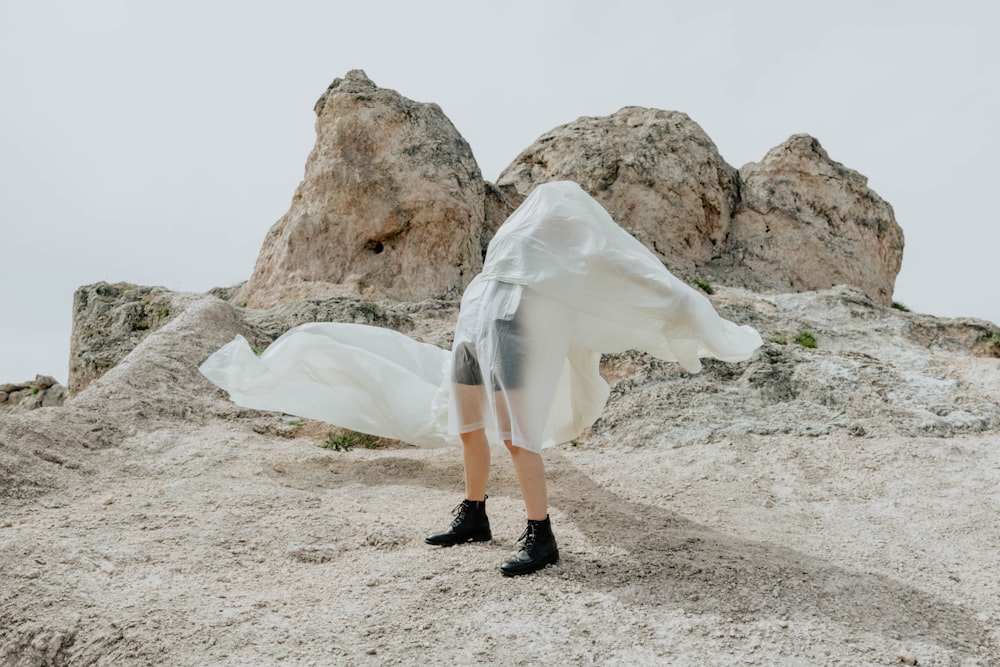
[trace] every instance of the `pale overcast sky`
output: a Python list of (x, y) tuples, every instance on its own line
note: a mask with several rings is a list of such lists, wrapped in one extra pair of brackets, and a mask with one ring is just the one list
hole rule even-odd
[(705, 129), (729, 163), (739, 168), (799, 131), (817, 136), (832, 158), (868, 176), (870, 186), (892, 204), (907, 240), (895, 298), (919, 312), (1000, 320), (1000, 296), (996, 268), (1000, 245), (994, 164), (1000, 147), (999, 3), (982, 1), (747, 2), (593, 1), (474, 2), (182, 1), (151, 3), (120, 0), (0, 0), (0, 383), (28, 379), (41, 372), (66, 382), (72, 295), (78, 285), (107, 279), (197, 292), (247, 279), (267, 229), (286, 211), (313, 143), (313, 104), (332, 79), (362, 68), (374, 82), (418, 101), (437, 102), (467, 140), (490, 181), (539, 134), (582, 115), (607, 115), (628, 104), (684, 111)]

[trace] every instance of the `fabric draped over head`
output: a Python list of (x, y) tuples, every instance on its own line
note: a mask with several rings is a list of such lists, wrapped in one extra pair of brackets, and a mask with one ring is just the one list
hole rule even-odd
[[(354, 324), (314, 323), (291, 329), (257, 358), (240, 337), (207, 359), (200, 370), (242, 406), (287, 412), (371, 434), (431, 447), (457, 441), (457, 433), (483, 427), (494, 442), (506, 439), (531, 450), (572, 439), (598, 419), (610, 392), (598, 369), (601, 354), (637, 349), (696, 373), (701, 367), (699, 356), (735, 362), (749, 358), (762, 341), (756, 330), (721, 319), (706, 297), (674, 277), (654, 255), (616, 223), (600, 204), (571, 181), (540, 184), (501, 227), (490, 243), (482, 271), (464, 292), (452, 354), (394, 331)], [(477, 364), (479, 383), (469, 380), (453, 363)]]

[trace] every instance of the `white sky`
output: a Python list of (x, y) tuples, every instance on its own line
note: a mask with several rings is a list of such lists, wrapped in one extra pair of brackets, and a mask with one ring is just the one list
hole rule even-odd
[(994, 164), (1000, 147), (1000, 3), (982, 1), (710, 2), (569, 1), (499, 2), (256, 1), (0, 0), (0, 379), (19, 382), (44, 372), (66, 382), (73, 291), (80, 285), (107, 279), (197, 292), (247, 279), (266, 232), (287, 209), (313, 143), (313, 104), (332, 79), (359, 67), (377, 84), (419, 101), (437, 102), (470, 143), (485, 177), (491, 180), (541, 133), (582, 115), (606, 115), (628, 104), (685, 111), (707, 131), (727, 161), (738, 168), (799, 131), (815, 135), (833, 158), (869, 177), (869, 184), (893, 206), (907, 242), (895, 298), (919, 312), (1000, 320), (1000, 290), (995, 273), (1000, 245)]

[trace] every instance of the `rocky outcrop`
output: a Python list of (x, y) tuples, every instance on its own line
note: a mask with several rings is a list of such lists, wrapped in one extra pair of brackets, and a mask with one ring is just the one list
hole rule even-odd
[[(39, 410), (2, 417), (0, 427), (0, 500), (31, 498), (99, 473), (100, 467), (85, 463), (87, 452), (117, 446), (139, 431), (147, 436), (168, 424), (193, 423), (211, 416), (224, 418), (234, 413), (249, 414), (232, 405), (203, 378), (196, 368), (208, 355), (238, 334), (249, 335), (246, 326), (240, 321), (233, 306), (210, 296), (172, 294), (170, 302), (176, 307), (167, 320), (145, 331), (141, 339), (116, 366), (91, 381), (59, 410)], [(118, 294), (118, 308), (111, 307), (107, 318), (115, 320), (114, 311), (130, 312), (127, 306), (135, 301)], [(150, 289), (131, 286), (125, 292)], [(115, 341), (124, 346), (127, 336)]]
[(349, 294), (412, 300), (458, 292), (481, 268), (480, 236), (484, 225), (484, 183), (470, 147), (437, 105), (411, 101), (393, 90), (377, 87), (361, 70), (355, 70), (333, 82), (315, 105), (317, 140), (289, 210), (268, 232), (251, 278), (233, 301), (253, 307), (269, 307), (281, 301)]
[(66, 397), (66, 388), (50, 376), (37, 375), (34, 381), (0, 384), (0, 414), (5, 414), (28, 411), (42, 407), (57, 407), (62, 405)]
[(741, 197), (726, 245), (725, 255), (705, 270), (705, 274), (728, 284), (737, 284), (760, 291), (802, 291), (824, 289), (840, 284), (848, 284), (860, 288), (882, 305), (891, 305), (894, 283), (902, 262), (903, 234), (894, 217), (893, 208), (868, 187), (864, 176), (831, 159), (816, 139), (800, 133), (770, 151), (761, 162), (748, 164), (740, 169)]
[(704, 372), (691, 376), (672, 364), (654, 361), (629, 353), (605, 358), (604, 373), (613, 380), (613, 394), (606, 411), (590, 432), (594, 442), (643, 446), (651, 433), (640, 424), (651, 425), (665, 413), (671, 417), (655, 427), (657, 437), (682, 446), (733, 437), (786, 434), (801, 436), (844, 434), (856, 437), (923, 436), (947, 437), (1000, 430), (1000, 373), (987, 340), (1000, 340), (1000, 327), (980, 320), (942, 318), (904, 312), (878, 304), (858, 288), (842, 286), (829, 290), (762, 297), (743, 290), (721, 288), (711, 300), (724, 317), (758, 328), (766, 345), (747, 362), (732, 365), (706, 359)]
[(769, 152), (761, 162), (747, 164), (738, 172), (724, 161), (710, 137), (684, 113), (628, 106), (606, 117), (584, 117), (543, 134), (502, 172), (496, 185), (484, 182), (468, 145), (437, 105), (415, 102), (373, 83), (358, 69), (333, 82), (316, 104), (316, 142), (288, 213), (269, 230), (250, 279), (231, 296), (234, 304), (267, 309), (285, 301), (350, 296), (412, 300), (458, 294), (481, 266), (481, 260), (496, 229), (538, 183), (563, 179), (575, 180), (603, 204), (612, 216), (683, 278), (772, 292), (809, 291), (846, 283), (862, 289), (882, 305), (889, 305), (902, 257), (903, 237), (890, 206), (868, 187), (865, 177), (831, 160), (815, 138), (798, 134)]
[(615, 219), (661, 257), (674, 273), (687, 278), (704, 278), (720, 284), (773, 292), (806, 291), (847, 284), (860, 288), (882, 305), (891, 305), (894, 282), (902, 261), (903, 235), (890, 206), (868, 187), (866, 177), (830, 159), (816, 138), (798, 134), (770, 151), (760, 163), (746, 164), (738, 173), (722, 159), (713, 143), (698, 125), (683, 113), (628, 107), (606, 117), (586, 117), (551, 130), (520, 154), (498, 179), (499, 187), (514, 187), (523, 197), (538, 183), (558, 179), (576, 180), (608, 209)]
[(738, 173), (723, 160), (711, 138), (684, 113), (637, 107), (626, 107), (607, 117), (584, 117), (545, 133), (517, 157), (498, 177), (498, 186), (514, 186), (521, 195), (527, 195), (538, 183), (566, 179), (576, 181), (595, 198), (626, 228), (669, 265), (672, 270), (685, 273), (721, 255), (738, 199)]
[[(846, 433), (855, 436), (951, 436), (1000, 430), (1000, 378), (994, 357), (1000, 356), (1000, 327), (982, 320), (941, 318), (883, 307), (858, 288), (840, 286), (826, 291), (760, 296), (746, 290), (720, 287), (711, 299), (723, 317), (758, 328), (766, 343), (748, 362), (734, 365), (705, 359), (705, 371), (692, 377), (677, 366), (634, 352), (605, 356), (601, 371), (615, 389), (606, 411), (583, 440), (641, 446), (652, 430), (660, 437), (682, 445), (736, 436), (784, 434), (813, 436)], [(210, 332), (215, 343), (239, 331), (259, 351), (292, 326), (313, 321), (355, 322), (399, 330), (418, 339), (448, 348), (458, 310), (457, 298), (414, 302), (372, 301), (352, 296), (287, 302), (269, 310), (209, 308), (210, 298), (175, 294), (171, 303), (196, 303), (216, 314), (203, 322), (180, 306), (175, 316), (187, 318), (188, 337), (197, 337), (199, 329), (214, 326), (224, 310), (225, 332)], [(128, 396), (129, 405), (140, 405), (143, 414), (190, 413), (182, 396), (166, 398), (160, 394), (183, 391), (191, 373), (142, 368), (149, 360), (165, 358), (180, 340), (161, 335), (155, 344), (144, 340), (126, 360), (128, 371), (114, 369), (121, 381), (106, 380), (74, 401), (75, 407), (100, 405), (112, 390), (121, 404), (129, 387), (145, 386), (148, 396)], [(184, 358), (196, 367), (201, 361), (185, 349)], [(166, 378), (158, 385), (144, 378), (148, 373)], [(203, 355), (215, 348), (199, 343)]]
[[(80, 288), (75, 292), (70, 382), (71, 392), (42, 375), (30, 383), (0, 385), (0, 413), (18, 411), (53, 405), (61, 405), (66, 395), (75, 396), (122, 361), (150, 335), (172, 320), (204, 295), (172, 292), (162, 287), (139, 286), (125, 283), (110, 284), (102, 282)], [(457, 298), (424, 300), (419, 302), (400, 302), (347, 296), (282, 302), (270, 309), (238, 308), (241, 331), (253, 348), (261, 351), (288, 329), (309, 322), (349, 322), (395, 329), (424, 341), (448, 348), (459, 303)], [(234, 290), (217, 288), (207, 294), (223, 301), (231, 298)], [(442, 328), (441, 320), (447, 320), (448, 324)]]
[(68, 391), (72, 397), (117, 364), (148, 335), (170, 320), (174, 309), (174, 294), (162, 287), (139, 286), (127, 283), (112, 284), (101, 282), (78, 288), (74, 294)]

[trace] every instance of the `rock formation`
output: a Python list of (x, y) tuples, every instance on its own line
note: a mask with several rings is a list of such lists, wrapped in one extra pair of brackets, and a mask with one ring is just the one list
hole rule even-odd
[(686, 274), (721, 254), (738, 200), (738, 173), (723, 160), (711, 138), (684, 113), (637, 107), (626, 107), (607, 117), (584, 117), (547, 132), (515, 158), (498, 179), (498, 186), (512, 186), (524, 197), (540, 182), (566, 179), (576, 181), (608, 210), (611, 215), (677, 272)]
[(608, 209), (615, 219), (661, 257), (680, 277), (703, 277), (719, 283), (763, 291), (808, 291), (846, 284), (860, 288), (882, 305), (891, 305), (894, 282), (902, 262), (903, 236), (890, 206), (868, 187), (866, 177), (830, 159), (817, 140), (807, 135), (796, 135), (770, 151), (760, 163), (746, 164), (738, 173), (720, 157), (714, 144), (695, 122), (682, 113), (627, 107), (607, 117), (586, 117), (551, 130), (520, 154), (498, 179), (498, 186), (514, 187), (523, 197), (538, 183), (556, 179), (576, 180)]
[[(593, 426), (591, 437), (600, 442), (642, 445), (647, 435), (640, 429), (618, 430), (637, 419), (652, 421), (664, 413), (672, 416), (662, 427), (671, 443), (685, 445), (747, 435), (791, 434), (813, 436), (839, 432), (853, 437), (926, 436), (949, 437), (1000, 430), (1000, 388), (987, 389), (980, 375), (1000, 372), (992, 357), (1000, 355), (1000, 345), (988, 345), (983, 341), (1000, 339), (1000, 327), (981, 320), (941, 318), (900, 311), (879, 305), (858, 288), (840, 286), (824, 291), (761, 297), (742, 290), (723, 288), (711, 299), (724, 317), (756, 327), (765, 339), (765, 346), (749, 361), (737, 366), (708, 360), (702, 373), (691, 377), (672, 364), (637, 360), (633, 353), (606, 357), (604, 373), (615, 381), (613, 397), (602, 419)], [(801, 344), (803, 332), (817, 342), (814, 350)]]
[(112, 284), (100, 282), (78, 288), (74, 295), (68, 386), (70, 396), (77, 394), (91, 382), (115, 366), (142, 340), (169, 320), (174, 309), (173, 294), (164, 288), (140, 286), (127, 283)]
[[(640, 445), (645, 435), (632, 429), (636, 420), (656, 425), (658, 436), (683, 445), (725, 436), (780, 433), (803, 435), (846, 433), (873, 436), (951, 436), (1000, 430), (1000, 390), (987, 388), (998, 370), (994, 361), (1000, 354), (1000, 327), (980, 320), (933, 317), (882, 306), (856, 287), (840, 286), (824, 291), (763, 297), (744, 290), (720, 287), (711, 299), (723, 317), (758, 328), (766, 342), (764, 348), (747, 362), (732, 365), (706, 359), (704, 372), (692, 376), (675, 365), (632, 352), (605, 356), (601, 371), (615, 389), (607, 410), (587, 437), (599, 442)], [(281, 303), (269, 310), (199, 306), (185, 317), (188, 338), (217, 324), (223, 310), (229, 335), (239, 331), (260, 351), (292, 326), (313, 321), (353, 322), (391, 328), (447, 349), (459, 306), (457, 298), (416, 302), (372, 301), (352, 296)], [(146, 342), (142, 340), (129, 367), (128, 386), (148, 385), (140, 380)], [(174, 293), (169, 301), (180, 314), (213, 297)], [(135, 396), (128, 400), (142, 402), (147, 413), (161, 413), (166, 399)], [(185, 371), (175, 382), (201, 386), (202, 379)], [(814, 350), (795, 342), (804, 331), (818, 342)], [(157, 337), (157, 360), (168, 352), (170, 338)], [(117, 352), (123, 356), (131, 352), (126, 336), (117, 340)], [(155, 394), (172, 391), (170, 382), (143, 390)], [(677, 418), (660, 421), (664, 410)], [(100, 391), (88, 391), (92, 405)], [(213, 342), (226, 337), (213, 332)], [(170, 400), (181, 406), (183, 397)]]
[(251, 278), (233, 301), (255, 307), (268, 307), (286, 299), (351, 294), (413, 300), (459, 292), (481, 267), (480, 235), (484, 224), (484, 183), (470, 147), (436, 104), (418, 103), (374, 84), (358, 69), (333, 82), (315, 105), (317, 140), (289, 210), (268, 232)]
[(659, 256), (677, 276), (763, 291), (806, 291), (847, 283), (863, 290), (882, 305), (889, 305), (902, 257), (903, 238), (890, 206), (868, 187), (864, 176), (831, 160), (815, 138), (798, 134), (769, 152), (761, 162), (747, 164), (738, 172), (724, 161), (706, 133), (684, 113), (628, 106), (606, 117), (584, 117), (543, 134), (503, 171), (496, 185), (484, 182), (468, 145), (437, 105), (415, 102), (371, 82), (359, 69), (335, 80), (317, 102), (316, 143), (288, 213), (269, 230), (251, 278), (233, 296), (232, 302), (261, 309), (297, 299), (348, 295), (413, 300), (458, 293), (481, 266), (481, 258), (495, 230), (537, 183), (560, 179), (576, 180), (603, 204), (616, 220)]
[(841, 283), (860, 288), (882, 305), (891, 305), (894, 283), (902, 262), (903, 234), (894, 217), (892, 207), (868, 187), (864, 176), (832, 160), (815, 138), (800, 133), (769, 151), (760, 163), (750, 163), (740, 168), (741, 198), (726, 244), (725, 254), (702, 272), (722, 282), (741, 285), (760, 291), (786, 292), (825, 289)]
[(0, 384), (0, 414), (29, 411), (42, 407), (57, 407), (62, 405), (66, 397), (66, 388), (50, 376), (37, 375), (34, 381)]

